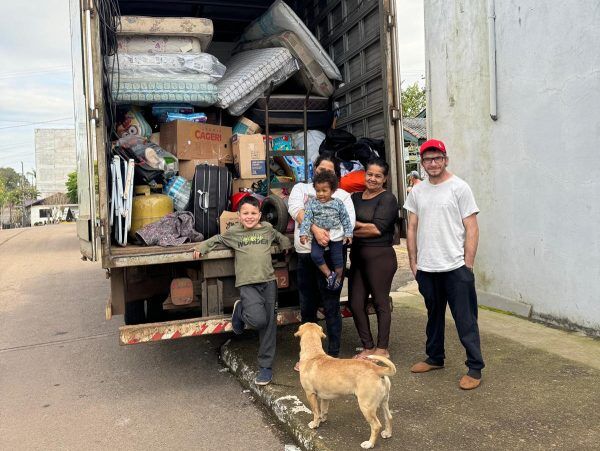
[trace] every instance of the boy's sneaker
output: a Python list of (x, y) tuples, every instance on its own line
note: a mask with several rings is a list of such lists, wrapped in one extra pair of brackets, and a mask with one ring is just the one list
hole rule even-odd
[(272, 380), (272, 369), (270, 368), (266, 368), (260, 367), (259, 372), (254, 381), (255, 384), (263, 386), (269, 384)]
[(327, 289), (332, 290), (334, 290), (335, 285), (336, 281), (336, 274), (333, 270), (327, 277)]
[(231, 323), (233, 331), (237, 336), (243, 333), (245, 325), (242, 318), (242, 307), (241, 300), (236, 300), (234, 304), (233, 309), (231, 320)]

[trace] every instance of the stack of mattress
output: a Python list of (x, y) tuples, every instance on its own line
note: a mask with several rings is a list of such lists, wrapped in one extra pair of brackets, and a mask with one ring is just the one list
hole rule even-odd
[(121, 16), (121, 28), (118, 32), (118, 55), (106, 57), (106, 63), (113, 76), (112, 91), (115, 102), (142, 105), (150, 103), (175, 102), (185, 102), (197, 106), (210, 106), (216, 102), (218, 90), (215, 84), (225, 74), (225, 67), (213, 56), (203, 52), (211, 42), (213, 33), (212, 20), (200, 18), (163, 18), (132, 16)]
[(329, 79), (334, 80), (342, 80), (341, 74), (335, 63), (323, 48), (317, 39), (310, 32), (306, 26), (288, 5), (281, 0), (277, 0), (262, 16), (249, 25), (242, 36), (242, 45), (249, 41), (256, 41), (263, 40), (287, 31), (292, 33), (296, 42), (292, 43), (288, 35), (278, 40), (283, 41), (278, 44), (286, 47), (301, 48), (303, 53), (310, 54), (310, 59), (315, 61), (321, 68)]
[(229, 113), (236, 116), (240, 115), (268, 90), (271, 85), (277, 86), (285, 81), (298, 70), (298, 63), (289, 50), (282, 48), (269, 48), (245, 51), (234, 55), (228, 64), (227, 72), (217, 84), (219, 90), (217, 105), (222, 108), (227, 108)]

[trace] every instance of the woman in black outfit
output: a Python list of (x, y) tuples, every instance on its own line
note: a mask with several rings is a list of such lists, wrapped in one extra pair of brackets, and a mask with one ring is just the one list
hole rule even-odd
[[(366, 188), (364, 192), (351, 194), (356, 214), (356, 223), (350, 256), (351, 266), (349, 277), (349, 300), (356, 328), (365, 349), (354, 358), (363, 358), (372, 354), (389, 356), (388, 348), (391, 319), (389, 296), (392, 281), (397, 268), (397, 259), (392, 244), (395, 224), (398, 217), (398, 205), (396, 197), (383, 187), (388, 178), (389, 166), (384, 160), (377, 158), (368, 162), (366, 169)], [(374, 342), (366, 309), (368, 297), (371, 295), (375, 306), (378, 325), (377, 346)]]

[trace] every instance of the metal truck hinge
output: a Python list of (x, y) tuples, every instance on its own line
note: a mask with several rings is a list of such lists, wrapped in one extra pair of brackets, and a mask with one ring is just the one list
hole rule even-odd
[(100, 115), (99, 110), (98, 108), (94, 108), (89, 110), (89, 120), (92, 121), (92, 120), (95, 121), (95, 125), (98, 126), (99, 126), (99, 119)]
[(94, 13), (94, 7), (93, 0), (81, 0), (81, 9), (83, 12), (88, 11), (90, 11), (90, 14), (93, 15)]
[(97, 221), (96, 224), (96, 236), (100, 238), (102, 240), (104, 240), (106, 236), (106, 227), (104, 221)]
[(399, 108), (393, 107), (390, 110), (390, 116), (392, 121), (395, 122), (400, 121), (401, 119), (401, 111)]
[(395, 18), (393, 15), (389, 14), (386, 17), (386, 26), (388, 30), (388, 31), (394, 28), (395, 26)]

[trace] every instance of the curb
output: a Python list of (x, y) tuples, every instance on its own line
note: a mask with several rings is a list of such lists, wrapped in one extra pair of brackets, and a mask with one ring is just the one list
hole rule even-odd
[(273, 384), (265, 386), (258, 386), (253, 382), (257, 372), (245, 363), (243, 359), (230, 347), (230, 339), (221, 346), (220, 353), (221, 359), (243, 386), (251, 390), (254, 395), (272, 412), (283, 427), (305, 451), (331, 451), (319, 434), (308, 427), (307, 423), (312, 418), (305, 415), (297, 415), (300, 413), (313, 415), (309, 408), (294, 395), (287, 394), (284, 387)]

